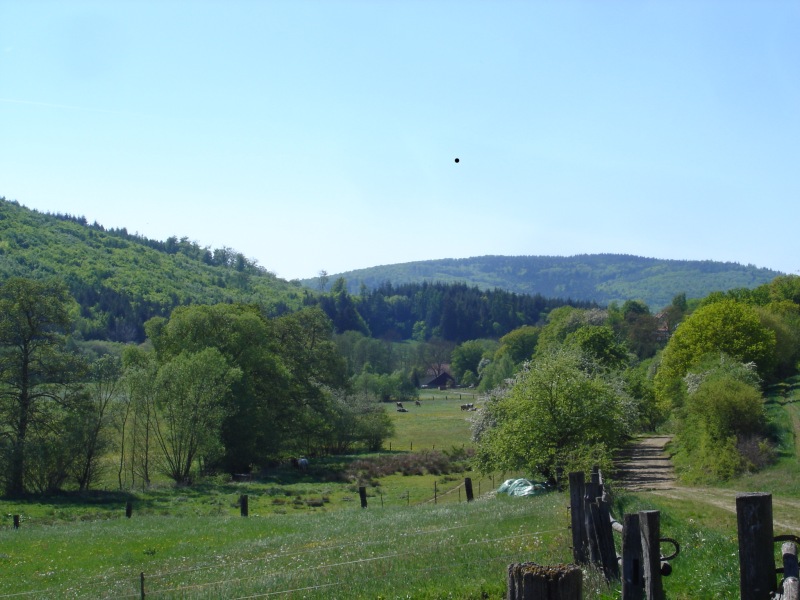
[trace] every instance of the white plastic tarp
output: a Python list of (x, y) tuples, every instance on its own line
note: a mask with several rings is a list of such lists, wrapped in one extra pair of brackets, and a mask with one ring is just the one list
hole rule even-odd
[(545, 484), (532, 482), (526, 479), (508, 479), (498, 488), (497, 493), (504, 493), (513, 496), (532, 496), (541, 494), (547, 491), (547, 487)]

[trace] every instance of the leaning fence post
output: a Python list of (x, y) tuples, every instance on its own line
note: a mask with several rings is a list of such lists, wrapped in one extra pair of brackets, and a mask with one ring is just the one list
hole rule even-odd
[(639, 521), (642, 552), (643, 580), (647, 600), (664, 600), (661, 570), (660, 537), (660, 511), (649, 510), (639, 512)]
[(623, 519), (622, 542), (622, 600), (641, 600), (644, 596), (644, 587), (642, 561), (642, 543), (640, 531), (639, 514), (624, 514)]
[(595, 523), (596, 529), (598, 547), (602, 563), (602, 567), (608, 581), (619, 579), (619, 564), (614, 541), (610, 511), (607, 503), (601, 496), (596, 499), (597, 509), (597, 519)]
[[(472, 478), (466, 477), (464, 481), (466, 496), (467, 502), (470, 502), (474, 500), (472, 484)], [(460, 494), (460, 489), (459, 492)]]
[(363, 487), (359, 487), (359, 492), (361, 504), (361, 508), (363, 509), (367, 508), (367, 502), (366, 487), (362, 486)]
[(529, 562), (510, 564), (507, 570), (507, 600), (576, 600), (582, 598), (582, 571), (577, 565), (564, 565), (544, 566)]
[(587, 534), (584, 510), (585, 477), (583, 472), (569, 472), (570, 502), (573, 556), (574, 560), (577, 564), (585, 564), (588, 558), (587, 553)]
[(774, 555), (772, 497), (770, 493), (746, 493), (736, 495), (736, 505), (739, 548), (740, 582), (740, 600), (760, 600), (770, 598), (772, 592), (776, 591), (776, 576)]

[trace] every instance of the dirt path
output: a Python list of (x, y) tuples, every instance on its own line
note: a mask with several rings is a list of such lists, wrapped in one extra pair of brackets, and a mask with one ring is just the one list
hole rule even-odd
[[(617, 455), (617, 486), (627, 490), (650, 493), (667, 498), (689, 502), (706, 504), (736, 514), (736, 497), (741, 491), (728, 489), (688, 487), (677, 484), (673, 466), (665, 448), (671, 439), (671, 436), (651, 436), (637, 439)], [(773, 521), (776, 534), (800, 532), (800, 500), (773, 496)]]
[(616, 458), (617, 477), (618, 487), (634, 491), (641, 491), (657, 489), (670, 489), (676, 486), (676, 477), (672, 463), (665, 450), (666, 445), (671, 441), (671, 436), (649, 436), (636, 439), (619, 452)]

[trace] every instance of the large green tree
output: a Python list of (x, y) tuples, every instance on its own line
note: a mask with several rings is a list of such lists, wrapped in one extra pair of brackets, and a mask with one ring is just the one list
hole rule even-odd
[(228, 365), (225, 359), (217, 349), (210, 347), (196, 353), (183, 352), (160, 367), (157, 377), (157, 415), (155, 419), (155, 435), (162, 452), (162, 471), (179, 484), (187, 480), (195, 464), (195, 460), (204, 456), (209, 457), (223, 453), (220, 435), (231, 385), (241, 377), (241, 371)]
[(539, 357), (518, 373), (513, 384), (507, 391), (494, 395), (482, 411), (473, 430), (477, 443), (476, 457), (480, 468), (486, 471), (513, 471), (523, 469), (553, 480), (561, 469), (584, 469), (595, 463), (607, 464), (612, 452), (630, 432), (636, 418), (632, 404), (620, 391), (620, 387), (606, 377), (587, 355), (573, 349), (564, 348)]
[(700, 307), (678, 327), (671, 337), (664, 351), (655, 379), (655, 389), (658, 402), (666, 409), (680, 402), (680, 381), (690, 368), (709, 353), (724, 353), (741, 362), (754, 362), (762, 375), (770, 373), (774, 365), (776, 340), (774, 332), (763, 325), (755, 308), (747, 304), (728, 299), (723, 299)]
[(0, 408), (2, 415), (0, 422), (0, 442), (5, 490), (8, 495), (17, 496), (25, 492), (28, 447), (32, 437), (47, 430), (60, 413), (47, 405), (66, 403), (64, 385), (79, 378), (83, 369), (73, 355), (65, 350), (66, 335), (70, 328), (70, 309), (73, 303), (65, 286), (57, 281), (38, 281), (12, 277), (0, 286)]

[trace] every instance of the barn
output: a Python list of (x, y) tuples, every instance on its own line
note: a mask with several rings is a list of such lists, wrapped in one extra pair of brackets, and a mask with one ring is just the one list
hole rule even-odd
[(441, 388), (456, 387), (456, 380), (447, 372), (445, 371), (443, 372), (426, 383), (423, 387), (432, 388)]

